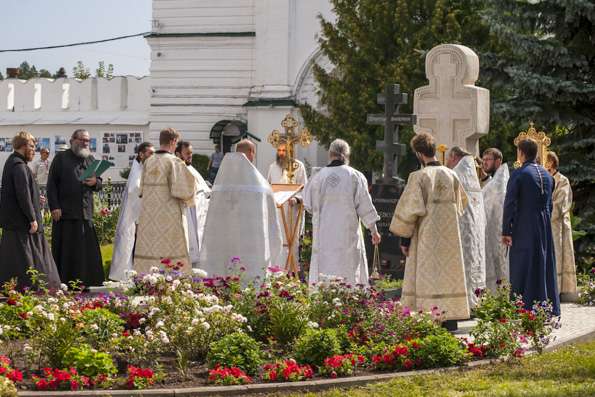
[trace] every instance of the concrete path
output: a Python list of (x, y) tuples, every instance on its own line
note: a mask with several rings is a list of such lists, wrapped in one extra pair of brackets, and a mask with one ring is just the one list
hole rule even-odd
[[(547, 350), (572, 342), (578, 342), (583, 339), (588, 339), (595, 334), (595, 306), (588, 307), (570, 303), (563, 303), (561, 306), (562, 317), (561, 315), (561, 328), (553, 331), (554, 339), (547, 348)], [(461, 337), (468, 337), (471, 329), (476, 323), (475, 319), (467, 321), (459, 322), (459, 328), (454, 334)]]

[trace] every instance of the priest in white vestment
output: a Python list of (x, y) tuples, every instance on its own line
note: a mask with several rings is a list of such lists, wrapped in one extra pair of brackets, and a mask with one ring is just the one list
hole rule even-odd
[(186, 226), (186, 207), (194, 205), (195, 189), (195, 179), (184, 162), (173, 154), (180, 136), (178, 132), (170, 127), (160, 132), (160, 149), (143, 164), (143, 171), (141, 179), (141, 210), (139, 220), (134, 260), (134, 270), (140, 273), (147, 273), (154, 266), (162, 269), (166, 268), (191, 273), (191, 264), (188, 254), (188, 240)]
[(321, 281), (320, 275), (337, 277), (352, 285), (360, 284), (365, 286), (369, 285), (367, 259), (361, 223), (371, 232), (373, 245), (379, 244), (381, 238), (375, 223), (380, 219), (370, 197), (367, 180), (363, 174), (348, 165), (350, 147), (344, 140), (336, 139), (329, 147), (330, 164), (317, 172), (306, 186), (304, 194), (304, 205), (312, 215), (312, 254), (309, 275), (309, 285)]
[(193, 268), (199, 268), (199, 256), (203, 233), (211, 190), (198, 171), (192, 165), (192, 153), (193, 155), (192, 145), (187, 141), (180, 141), (177, 145), (175, 153), (177, 157), (183, 160), (195, 179), (195, 189), (196, 193), (194, 199), (194, 205), (186, 208), (186, 216), (189, 245), (189, 256)]
[(456, 145), (450, 149), (447, 164), (456, 174), (467, 195), (468, 203), (463, 214), (459, 219), (459, 223), (465, 268), (468, 296), (470, 309), (474, 309), (479, 301), (478, 292), (486, 288), (485, 234), (486, 222), (484, 203), (475, 161), (472, 155)]
[(247, 139), (237, 144), (235, 153), (227, 153), (220, 166), (212, 189), (200, 255), (200, 266), (211, 276), (224, 276), (239, 272), (232, 264), (239, 262), (244, 269), (242, 281), (244, 285), (263, 281), (268, 267), (281, 265), (282, 237), (276, 206), (270, 185), (252, 163), (255, 155), (255, 145)]
[(501, 243), (503, 209), (507, 186), (509, 178), (509, 170), (507, 165), (504, 164), (499, 166), (491, 176), (490, 180), (483, 186), (482, 191), (486, 216), (486, 232), (485, 236), (486, 258), (486, 286), (490, 291), (495, 292), (499, 283), (510, 283), (509, 265), (507, 251), (507, 247)]
[(560, 300), (566, 302), (575, 302), (578, 298), (576, 271), (572, 233), (571, 216), (573, 198), (572, 191), (568, 178), (563, 175), (558, 171), (559, 161), (558, 157), (555, 152), (547, 152), (546, 170), (553, 176), (555, 184), (552, 199), (553, 208), (551, 218), (552, 230), (556, 261), (558, 290), (560, 294)]
[(423, 133), (413, 137), (410, 145), (424, 168), (410, 174), (405, 188), (397, 204), (390, 227), (392, 233), (402, 238), (402, 253), (407, 256), (401, 302), (414, 310), (430, 311), (435, 307), (444, 312), (447, 328), (456, 329), (456, 320), (468, 319), (470, 315), (459, 223), (459, 219), (466, 205), (466, 195), (455, 172), (437, 162), (435, 155), (436, 145), (433, 136)]
[[(294, 176), (292, 181), (289, 180), (287, 173), (287, 153), (285, 144), (280, 144), (277, 149), (277, 154), (276, 159), (269, 167), (267, 179), (270, 184), (293, 184), (306, 185), (307, 181), (307, 176), (304, 164), (298, 160), (294, 160), (297, 167), (294, 172)], [(290, 219), (294, 225), (297, 220), (299, 210), (297, 204), (298, 200), (303, 200), (302, 194), (298, 193), (297, 195), (286, 202), (278, 211), (284, 211), (286, 219), (289, 225)], [(292, 252), (296, 264), (299, 264), (300, 259), (299, 254), (299, 246), (300, 238), (303, 233), (304, 227), (304, 214), (302, 214), (300, 221), (300, 228), (293, 243)], [(288, 259), (287, 236), (283, 232), (283, 249), (282, 258)]]
[(136, 232), (138, 221), (140, 214), (141, 200), (139, 196), (140, 192), (140, 184), (143, 162), (154, 153), (154, 148), (152, 144), (148, 142), (143, 142), (138, 146), (137, 153), (137, 157), (133, 160), (122, 197), (118, 222), (115, 233), (114, 243), (114, 247), (110, 269), (109, 279), (117, 281), (121, 281), (125, 280), (127, 271), (132, 270), (133, 258), (133, 254), (136, 238)]

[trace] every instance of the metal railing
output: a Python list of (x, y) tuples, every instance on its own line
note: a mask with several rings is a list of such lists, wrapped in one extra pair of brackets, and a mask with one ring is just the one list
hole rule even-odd
[[(99, 199), (107, 204), (108, 207), (112, 210), (120, 206), (122, 202), (122, 198), (126, 187), (126, 182), (118, 182), (104, 181), (103, 188), (100, 192), (96, 193)], [(39, 185), (40, 194), (46, 196), (46, 185)], [(43, 209), (48, 209), (47, 201)], [(1, 186), (0, 189), (1, 192)]]

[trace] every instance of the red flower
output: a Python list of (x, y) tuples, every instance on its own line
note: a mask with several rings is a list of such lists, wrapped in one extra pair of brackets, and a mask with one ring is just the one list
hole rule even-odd
[(501, 323), (505, 324), (509, 321), (505, 318), (500, 318), (499, 321)]
[(414, 366), (414, 362), (410, 359), (405, 359), (403, 363), (403, 367), (408, 370), (412, 368)]
[(9, 298), (7, 301), (7, 304), (10, 305), (16, 305), (17, 301), (17, 300), (13, 298)]
[(18, 370), (15, 369), (8, 373), (6, 377), (15, 383), (20, 382), (23, 380), (23, 376), (21, 372)]

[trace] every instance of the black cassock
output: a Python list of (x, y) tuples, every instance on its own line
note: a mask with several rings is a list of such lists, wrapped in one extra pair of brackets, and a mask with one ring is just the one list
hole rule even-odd
[[(50, 288), (58, 288), (60, 284), (60, 279), (48, 244), (43, 233), (43, 220), (41, 214), (38, 186), (23, 156), (15, 152), (8, 157), (3, 170), (2, 179), (2, 188), (0, 200), (0, 226), (3, 230), (0, 245), (0, 285), (16, 277), (18, 287), (31, 287), (31, 280), (26, 271), (31, 267), (39, 271), (41, 278), (45, 280)], [(38, 228), (36, 233), (29, 233), (30, 223), (37, 220)]]
[(80, 182), (80, 177), (88, 166), (95, 160), (92, 156), (84, 158), (75, 155), (72, 149), (61, 152), (57, 153), (50, 167), (47, 186), (48, 201), (51, 210), (61, 209), (62, 215), (59, 221), (53, 223), (52, 236), (52, 251), (62, 282), (67, 283), (73, 281), (80, 280), (85, 287), (102, 285), (104, 277), (101, 254), (93, 221), (93, 192), (101, 190), (102, 185), (101, 178), (97, 178), (97, 184), (91, 188)]

